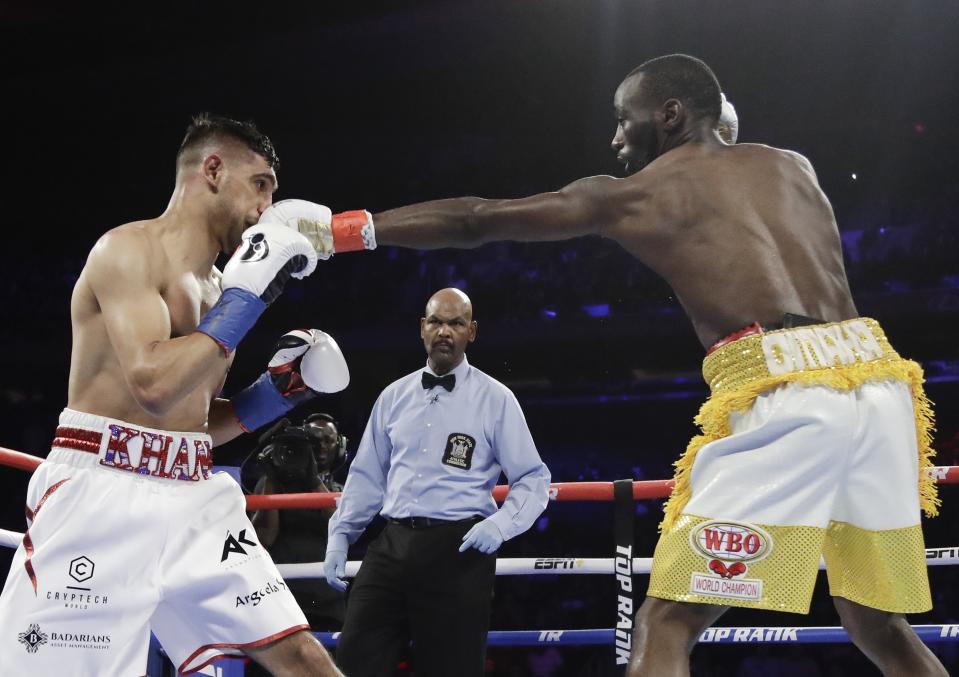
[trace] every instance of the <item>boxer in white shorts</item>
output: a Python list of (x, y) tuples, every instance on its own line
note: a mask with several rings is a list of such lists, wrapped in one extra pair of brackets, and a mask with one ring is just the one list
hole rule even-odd
[[(15, 632), (3, 637), (3, 654), (36, 674), (53, 674), (68, 653), (76, 674), (142, 674), (130, 668), (145, 665), (151, 628), (181, 673), (190, 674), (222, 655), (242, 655), (242, 647), (261, 645), (309, 627), (267, 552), (259, 545), (245, 511), (245, 499), (238, 485), (227, 473), (210, 473), (210, 437), (202, 434), (174, 433), (145, 428), (67, 409), (62, 413), (51, 453), (31, 479), (27, 503), (31, 514), (23, 547), (17, 550), (3, 599), (3, 613), (22, 614), (20, 632), (32, 629), (38, 639), (25, 641)], [(174, 452), (183, 445), (187, 451), (177, 462)], [(151, 454), (148, 443), (158, 441), (160, 450)], [(161, 460), (173, 468), (165, 473)]]
[[(348, 370), (335, 342), (319, 330), (297, 330), (283, 336), (265, 374), (230, 400), (218, 398), (236, 346), (291, 276), (303, 278), (314, 270), (318, 257), (307, 238), (287, 226), (259, 218), (273, 201), (276, 157), (269, 140), (248, 123), (200, 115), (189, 128), (177, 157), (176, 187), (167, 210), (157, 218), (127, 224), (107, 232), (93, 248), (75, 288), (72, 303), (73, 344), (68, 399), (49, 456), (31, 478), (26, 509), (27, 531), (16, 553), (0, 599), (0, 675), (131, 677), (145, 674), (151, 628), (181, 672), (191, 674), (220, 657), (246, 655), (277, 675), (339, 675), (328, 654), (310, 633), (304, 617), (268, 555), (256, 541), (239, 487), (227, 474), (211, 474), (211, 448), (267, 423), (317, 392), (335, 392), (348, 384)], [(221, 274), (213, 265), (220, 252), (235, 252)]]

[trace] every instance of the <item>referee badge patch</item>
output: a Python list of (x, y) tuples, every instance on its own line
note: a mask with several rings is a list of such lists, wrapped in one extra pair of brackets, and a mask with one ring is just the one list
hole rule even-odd
[(468, 435), (461, 433), (453, 433), (448, 438), (444, 454), (442, 459), (442, 463), (454, 467), (467, 470), (471, 468), (472, 457), (475, 446), (475, 439)]

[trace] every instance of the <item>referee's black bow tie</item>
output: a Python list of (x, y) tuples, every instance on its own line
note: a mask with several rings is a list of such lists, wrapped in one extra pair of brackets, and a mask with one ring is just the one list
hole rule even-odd
[(425, 371), (422, 374), (422, 385), (424, 389), (428, 390), (438, 385), (441, 386), (451, 393), (455, 385), (455, 374), (449, 373), (443, 376), (435, 376)]

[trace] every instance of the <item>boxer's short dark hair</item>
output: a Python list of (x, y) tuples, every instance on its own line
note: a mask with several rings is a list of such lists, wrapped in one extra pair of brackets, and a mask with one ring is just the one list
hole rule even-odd
[(242, 122), (229, 118), (208, 113), (200, 113), (194, 117), (188, 127), (177, 154), (178, 159), (187, 151), (200, 145), (211, 138), (218, 137), (227, 137), (243, 143), (251, 150), (262, 156), (274, 170), (279, 170), (279, 161), (272, 143), (268, 136), (259, 131), (252, 121)]
[(671, 98), (678, 99), (688, 108), (698, 115), (718, 119), (721, 112), (721, 91), (718, 79), (706, 63), (699, 59), (685, 54), (672, 54), (648, 60), (630, 72), (627, 78), (642, 74), (642, 94), (657, 105)]

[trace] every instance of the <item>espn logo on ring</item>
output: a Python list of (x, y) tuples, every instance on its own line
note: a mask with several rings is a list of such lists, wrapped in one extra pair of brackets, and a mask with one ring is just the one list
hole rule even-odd
[(694, 549), (706, 557), (729, 561), (751, 562), (760, 560), (769, 555), (773, 547), (772, 537), (764, 530), (754, 525), (727, 521), (714, 520), (701, 524), (690, 533), (690, 543)]

